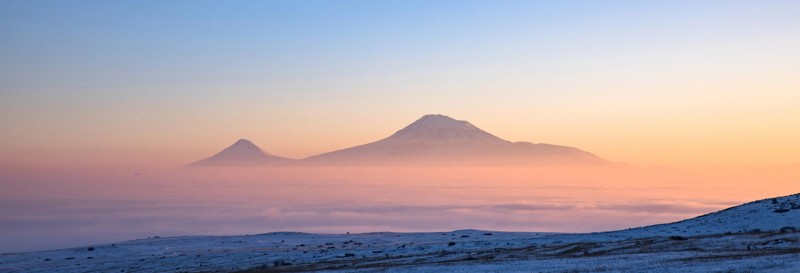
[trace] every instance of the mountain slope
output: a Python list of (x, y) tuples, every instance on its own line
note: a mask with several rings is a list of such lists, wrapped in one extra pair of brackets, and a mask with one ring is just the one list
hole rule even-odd
[(385, 139), (371, 143), (309, 157), (306, 161), (313, 162), (336, 163), (356, 163), (407, 162), (413, 163), (436, 162), (452, 162), (497, 163), (522, 162), (554, 163), (569, 162), (605, 162), (602, 158), (576, 148), (549, 144), (535, 144), (527, 142), (512, 142), (504, 140), (480, 129), (468, 122), (453, 119), (443, 115), (426, 115)]
[(631, 235), (638, 236), (642, 235), (657, 236), (677, 235), (686, 236), (704, 235), (726, 233), (735, 233), (757, 231), (779, 231), (783, 228), (787, 228), (800, 230), (800, 194), (765, 199), (744, 204), (682, 221), (611, 232), (623, 235)]
[(187, 166), (191, 167), (220, 166), (251, 166), (273, 164), (284, 164), (293, 162), (295, 160), (277, 156), (267, 153), (263, 151), (249, 140), (244, 139), (240, 139), (232, 145), (228, 147), (216, 154), (210, 157), (193, 163)]

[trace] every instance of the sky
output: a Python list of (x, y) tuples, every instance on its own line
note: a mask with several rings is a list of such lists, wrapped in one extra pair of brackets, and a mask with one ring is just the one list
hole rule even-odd
[(54, 1), (0, 1), (0, 167), (13, 168), (73, 166), (123, 166), (140, 169), (176, 167), (206, 157), (245, 137), (269, 152), (295, 159), (382, 139), (425, 114), (439, 113), (469, 122), (506, 140), (575, 146), (614, 161), (640, 165), (681, 166), (756, 164), (794, 164), (800, 161), (800, 37), (800, 1)]
[[(474, 228), (501, 230), (589, 232), (616, 229), (680, 220), (758, 199), (796, 193), (800, 148), (800, 1), (166, 1), (27, 1), (0, 0), (0, 232), (0, 251), (28, 251), (134, 239), (155, 235), (242, 234), (285, 230), (319, 232), (423, 231)], [(179, 170), (175, 169), (213, 154), (245, 137), (268, 152), (295, 159), (383, 139), (426, 114), (444, 114), (470, 123), (505, 140), (574, 146), (615, 162), (626, 162), (643, 168), (628, 168), (621, 164), (595, 169), (487, 167), (401, 169), (269, 168), (252, 172)], [(99, 170), (123, 170), (108, 175)]]

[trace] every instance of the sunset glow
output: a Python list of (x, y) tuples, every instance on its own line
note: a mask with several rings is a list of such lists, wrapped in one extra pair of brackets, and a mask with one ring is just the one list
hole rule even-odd
[(0, 1), (0, 253), (47, 250), (160, 236), (257, 234), (280, 231), (345, 234), (367, 232), (434, 232), (467, 229), (537, 232), (586, 232), (609, 231), (684, 220), (756, 200), (800, 193), (800, 1), (151, 1), (13, 1)]
[(138, 168), (170, 168), (206, 155), (241, 137), (251, 139), (270, 152), (296, 159), (377, 140), (424, 114), (441, 113), (467, 120), (507, 140), (565, 144), (586, 149), (614, 161), (640, 165), (793, 164), (799, 162), (800, 116), (798, 71), (800, 39), (795, 2), (722, 1), (645, 3), (629, 2), (603, 3), (469, 2), (359, 3), (359, 8), (327, 2), (308, 2), (304, 4), (245, 2), (222, 9), (185, 2), (170, 3), (159, 9), (146, 9), (135, 3), (52, 3), (45, 5), (24, 1), (3, 2), (0, 31), (7, 41), (1, 45), (0, 106), (0, 162), (5, 166), (21, 167), (74, 165), (79, 157), (82, 166), (134, 166)]

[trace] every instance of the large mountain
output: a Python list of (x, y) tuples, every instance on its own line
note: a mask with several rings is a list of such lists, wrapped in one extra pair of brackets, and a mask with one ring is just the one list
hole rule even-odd
[(295, 160), (273, 155), (263, 151), (257, 146), (250, 141), (245, 139), (240, 139), (232, 145), (228, 147), (216, 154), (210, 157), (193, 163), (187, 166), (193, 167), (214, 166), (250, 166), (274, 164), (285, 164), (293, 162)]
[(606, 162), (602, 158), (576, 148), (549, 144), (537, 144), (526, 142), (511, 142), (497, 137), (480, 129), (468, 122), (458, 120), (442, 115), (426, 115), (385, 139), (371, 143), (309, 157), (304, 161), (329, 164), (347, 164), (414, 163), (505, 163), (589, 163)]

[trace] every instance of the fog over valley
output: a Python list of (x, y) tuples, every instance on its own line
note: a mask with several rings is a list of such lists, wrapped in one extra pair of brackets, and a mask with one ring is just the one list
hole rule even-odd
[(325, 233), (392, 231), (440, 231), (472, 228), (491, 230), (556, 232), (586, 232), (619, 229), (678, 220), (703, 214), (744, 202), (795, 191), (799, 172), (794, 168), (742, 169), (711, 172), (680, 171), (615, 165), (611, 166), (490, 167), (470, 166), (408, 167), (374, 166), (359, 167), (327, 166), (242, 167), (186, 168), (154, 173), (97, 173), (85, 174), (65, 172), (39, 173), (15, 173), (4, 171), (0, 177), (0, 228), (0, 252), (15, 252), (59, 248), (156, 236), (195, 235), (253, 234), (275, 231), (297, 231)]

